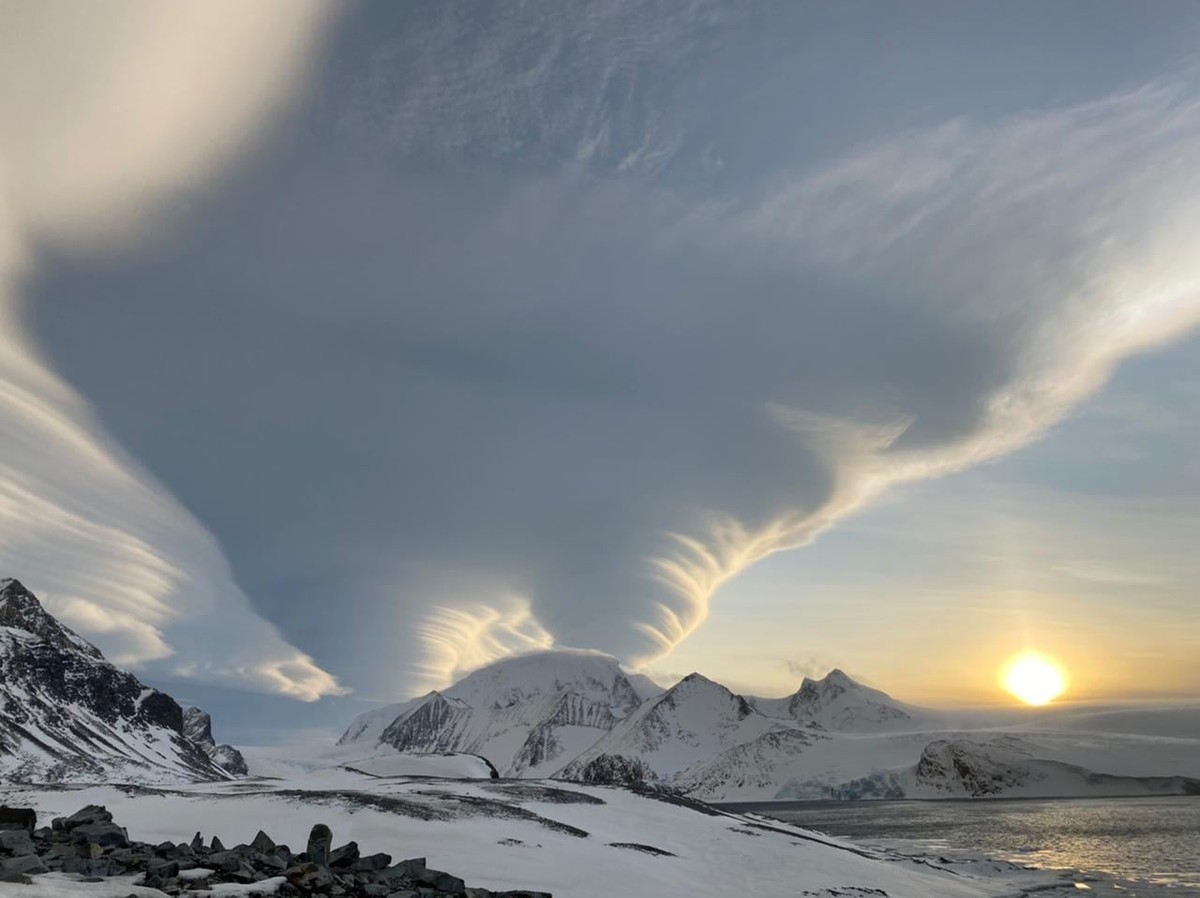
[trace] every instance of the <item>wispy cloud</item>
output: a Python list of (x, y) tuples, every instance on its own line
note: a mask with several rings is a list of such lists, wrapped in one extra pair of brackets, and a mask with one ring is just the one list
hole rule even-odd
[[(324, 13), (319, 4), (303, 2), (164, 4), (117, 2), (87, 6), (51, 1), (0, 5), (0, 114), (6, 124), (0, 139), (0, 506), (0, 561), (8, 575), (21, 577), (72, 625), (104, 645), (119, 664), (137, 665), (169, 658), (176, 672), (312, 700), (341, 690), (337, 680), (284, 640), (274, 626), (259, 618), (235, 583), (214, 539), (163, 487), (115, 444), (85, 402), (47, 363), (27, 332), (23, 288), (38, 263), (35, 245), (49, 243), (82, 254), (107, 252), (140, 238), (163, 198), (212, 174), (253, 137), (254, 129), (293, 89)], [(206, 630), (221, 630), (219, 641), (202, 637)]]

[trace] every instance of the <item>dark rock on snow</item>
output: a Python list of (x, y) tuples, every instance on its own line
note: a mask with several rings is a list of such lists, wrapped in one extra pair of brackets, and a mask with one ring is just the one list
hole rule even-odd
[[(390, 855), (381, 853), (362, 857), (355, 841), (333, 848), (333, 832), (324, 823), (313, 826), (304, 854), (296, 855), (260, 830), (250, 844), (226, 849), (217, 836), (207, 848), (199, 832), (190, 843), (163, 842), (157, 845), (132, 841), (104, 807), (92, 805), (67, 817), (54, 819), (48, 828), (36, 829), (36, 814), (31, 810), (0, 807), (0, 882), (32, 883), (31, 876), (54, 871), (73, 874), (98, 882), (105, 877), (141, 874), (140, 883), (176, 897), (224, 883), (249, 885), (274, 879), (267, 892), (283, 879), (276, 893), (287, 898), (330, 895), (340, 898), (550, 898), (549, 893), (525, 891), (494, 892), (484, 888), (469, 888), (460, 877), (427, 867), (425, 858), (406, 859), (394, 864)], [(215, 871), (202, 877), (183, 875), (199, 868)]]

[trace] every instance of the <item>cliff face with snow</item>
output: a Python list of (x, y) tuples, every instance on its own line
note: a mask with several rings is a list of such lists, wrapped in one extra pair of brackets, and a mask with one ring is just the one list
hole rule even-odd
[(225, 779), (230, 776), (203, 749), (184, 734), (184, 712), (171, 696), (145, 686), (134, 676), (108, 663), (97, 648), (57, 621), (19, 581), (0, 579), (0, 780), (11, 782), (104, 781), (144, 782), (195, 781)]
[(595, 653), (556, 651), (520, 656), (480, 669), (443, 692), (434, 692), (415, 700), (368, 712), (353, 721), (339, 741), (339, 746), (361, 745), (367, 749), (382, 747), (412, 753), (461, 752), (485, 756), (504, 776), (547, 776), (591, 744), (659, 689), (649, 679), (626, 673), (613, 658)]

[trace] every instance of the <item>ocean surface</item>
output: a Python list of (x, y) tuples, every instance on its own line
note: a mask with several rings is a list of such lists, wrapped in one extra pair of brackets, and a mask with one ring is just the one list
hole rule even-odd
[(1200, 797), (1161, 798), (950, 801), (779, 802), (727, 805), (730, 809), (751, 811), (832, 835), (865, 842), (899, 839), (922, 844), (932, 853), (947, 849), (972, 851), (991, 857), (1040, 867), (1078, 871), (1155, 887), (1154, 894), (1200, 896)]

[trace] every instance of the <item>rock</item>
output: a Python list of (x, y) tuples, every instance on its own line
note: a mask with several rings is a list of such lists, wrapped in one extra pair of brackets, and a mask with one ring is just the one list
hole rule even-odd
[(420, 893), (414, 890), (405, 889), (399, 891), (393, 892), (388, 895), (388, 898), (421, 898)]
[(17, 808), (5, 806), (0, 806), (0, 830), (24, 830), (32, 833), (36, 826), (36, 812), (29, 808)]
[(286, 869), (289, 865), (281, 858), (274, 854), (267, 854), (257, 853), (251, 859), (252, 864), (261, 869), (271, 870), (274, 873), (280, 873)]
[(368, 898), (387, 898), (391, 893), (390, 887), (386, 885), (377, 883), (365, 883), (360, 888), (361, 892)]
[(432, 869), (426, 869), (418, 876), (413, 877), (414, 881), (420, 885), (427, 885), (440, 891), (456, 893), (462, 892), (465, 888), (465, 884), (463, 880), (445, 872)]
[(199, 853), (205, 850), (204, 840), (200, 832), (197, 832), (189, 845), (194, 853)]
[(205, 862), (207, 866), (221, 870), (228, 873), (238, 870), (242, 865), (243, 861), (239, 853), (227, 850), (213, 853), (208, 856)]
[(37, 855), (26, 855), (17, 857), (0, 859), (0, 869), (10, 873), (23, 874), (39, 874), (48, 872), (48, 869)]
[(385, 853), (377, 853), (377, 854), (361, 857), (351, 865), (351, 871), (357, 873), (373, 873), (387, 869), (391, 865), (392, 860), (391, 856)]
[(283, 874), (287, 881), (302, 891), (306, 892), (319, 891), (327, 891), (333, 886), (333, 876), (326, 868), (313, 862), (307, 862), (287, 869)]
[(29, 830), (23, 829), (0, 829), (0, 851), (12, 855), (27, 855), (35, 853), (35, 846)]
[(53, 829), (64, 831), (72, 831), (79, 826), (88, 825), (111, 824), (113, 820), (112, 814), (103, 806), (89, 805), (67, 818), (58, 818), (53, 821)]
[(146, 869), (147, 876), (153, 875), (165, 880), (166, 879), (177, 877), (180, 871), (178, 862), (173, 860), (162, 860), (148, 863)]
[(323, 824), (317, 824), (311, 830), (306, 849), (306, 854), (308, 861), (323, 867), (328, 866), (332, 841), (332, 833), (329, 827)]
[(0, 883), (11, 883), (29, 885), (34, 881), (28, 876), (22, 873), (0, 869)]
[(344, 868), (349, 866), (359, 859), (359, 847), (356, 842), (352, 841), (345, 845), (332, 850), (329, 854), (328, 862), (330, 867)]
[(417, 876), (426, 870), (426, 858), (415, 858), (401, 861), (381, 873), (380, 879), (387, 880), (406, 879), (415, 880)]
[(120, 827), (111, 822), (111, 814), (108, 822), (87, 823), (75, 825), (71, 830), (71, 839), (74, 844), (79, 845), (85, 843), (102, 847), (127, 847), (129, 843), (126, 832)]
[(211, 851), (216, 852), (220, 852), (226, 850), (218, 836), (214, 836), (211, 845)]
[(277, 849), (277, 845), (264, 831), (260, 829), (250, 844), (255, 850), (263, 854), (271, 854)]

